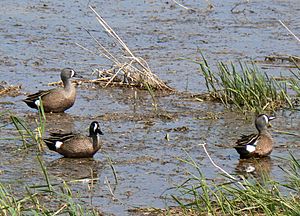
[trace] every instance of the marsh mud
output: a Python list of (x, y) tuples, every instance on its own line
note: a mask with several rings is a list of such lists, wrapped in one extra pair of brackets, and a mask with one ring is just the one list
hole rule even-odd
[[(206, 91), (205, 83), (198, 71), (198, 65), (191, 62), (200, 56), (197, 50), (201, 50), (211, 64), (221, 61), (239, 61), (264, 60), (267, 55), (299, 55), (298, 42), (278, 23), (279, 18), (298, 35), (300, 31), (299, 17), (300, 5), (298, 0), (286, 1), (252, 1), (243, 4), (239, 1), (212, 1), (214, 8), (208, 8), (206, 1), (185, 1), (188, 10), (170, 1), (74, 1), (6, 0), (0, 2), (0, 15), (1, 19), (0, 34), (0, 81), (15, 86), (21, 85), (21, 94), (0, 96), (1, 113), (9, 111), (25, 119), (34, 128), (37, 112), (30, 109), (21, 101), (26, 94), (50, 88), (47, 84), (59, 80), (59, 72), (61, 68), (72, 67), (80, 74), (89, 79), (97, 78), (91, 73), (96, 69), (108, 69), (112, 64), (97, 54), (97, 46), (85, 29), (89, 30), (95, 37), (111, 47), (116, 46), (103, 30), (88, 7), (90, 3), (123, 39), (136, 55), (144, 57), (154, 72), (180, 93), (160, 96), (157, 92), (154, 102), (148, 92), (129, 88), (108, 87), (104, 88), (92, 84), (79, 86), (77, 100), (74, 106), (64, 114), (47, 114), (46, 133), (53, 130), (77, 131), (85, 134), (91, 121), (100, 120), (104, 134), (103, 139), (104, 143), (103, 150), (95, 155), (94, 159), (84, 160), (75, 160), (63, 159), (57, 154), (46, 149), (42, 156), (47, 168), (52, 182), (69, 181), (71, 188), (79, 194), (80, 200), (99, 209), (106, 215), (138, 215), (128, 210), (137, 207), (153, 207), (162, 208), (174, 204), (169, 194), (176, 194), (176, 190), (167, 190), (181, 183), (187, 178), (187, 172), (194, 172), (190, 166), (180, 160), (188, 158), (187, 154), (200, 164), (202, 172), (209, 178), (215, 178), (218, 172), (212, 165), (199, 144), (207, 143), (207, 149), (216, 163), (232, 174), (244, 173), (249, 163), (256, 168), (255, 175), (259, 176), (262, 172), (266, 172), (274, 179), (284, 182), (285, 174), (279, 167), (287, 168), (287, 164), (279, 158), (288, 158), (291, 151), (299, 159), (300, 137), (279, 133), (279, 130), (299, 135), (300, 121), (299, 113), (284, 110), (276, 112), (277, 120), (273, 122), (273, 134), (276, 144), (270, 159), (260, 161), (241, 161), (232, 147), (236, 139), (242, 134), (255, 132), (253, 117), (226, 110), (221, 104), (209, 102), (201, 102), (189, 97), (190, 93), (202, 93)], [(33, 146), (28, 150), (23, 150), (21, 141), (8, 139), (19, 136), (10, 123), (7, 114), (1, 116), (0, 140), (0, 156), (1, 182), (14, 185), (16, 193), (21, 193), (26, 185), (44, 184), (45, 180), (36, 158), (37, 152)], [(289, 73), (285, 67), (273, 67), (270, 63), (264, 71), (275, 76)], [(115, 169), (118, 180), (116, 184), (111, 166)], [(76, 43), (84, 46), (95, 53), (81, 49)], [(92, 187), (89, 179), (93, 179)]]

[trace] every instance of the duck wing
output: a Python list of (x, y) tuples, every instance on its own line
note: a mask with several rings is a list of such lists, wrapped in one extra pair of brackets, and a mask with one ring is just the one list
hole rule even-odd
[(50, 133), (50, 137), (48, 138), (43, 139), (44, 141), (47, 145), (50, 150), (54, 150), (55, 151), (65, 142), (69, 140), (74, 138), (77, 135), (73, 133), (62, 133), (64, 134), (58, 133)]
[(259, 135), (257, 134), (251, 134), (249, 135), (242, 135), (240, 139), (236, 141), (236, 146), (234, 147), (239, 154), (240, 154), (241, 158), (246, 158), (250, 156), (254, 151), (255, 153), (257, 143), (259, 138)]
[(40, 90), (42, 91), (38, 91), (38, 92), (27, 96), (27, 98), (23, 100), (29, 107), (33, 108), (37, 108), (37, 106), (36, 101), (40, 99), (38, 98), (41, 98), (46, 95), (50, 93), (53, 90)]
[(257, 134), (251, 134), (249, 135), (242, 135), (241, 138), (236, 141), (237, 146), (255, 145), (254, 146), (256, 145), (256, 142), (259, 137), (259, 135)]

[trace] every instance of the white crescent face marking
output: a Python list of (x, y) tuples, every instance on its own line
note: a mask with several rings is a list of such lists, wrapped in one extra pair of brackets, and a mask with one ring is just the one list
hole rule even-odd
[(57, 149), (58, 149), (62, 146), (63, 142), (57, 141), (56, 140), (55, 147)]
[(36, 105), (36, 106), (40, 106), (40, 100), (39, 99), (34, 102)]
[(98, 127), (98, 125), (96, 123), (94, 126), (94, 131), (95, 133)]
[(268, 125), (269, 120), (267, 116), (265, 115), (263, 115), (265, 121)]
[(255, 146), (251, 145), (246, 145), (246, 151), (248, 151), (250, 153), (254, 152), (256, 148)]
[(73, 70), (71, 70), (71, 77), (74, 77), (75, 73), (75, 71)]

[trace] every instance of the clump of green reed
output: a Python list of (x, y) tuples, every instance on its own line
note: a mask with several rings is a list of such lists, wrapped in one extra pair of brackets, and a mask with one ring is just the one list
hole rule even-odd
[(290, 155), (290, 160), (291, 162), (289, 164), (289, 169), (282, 169), (286, 174), (288, 177), (289, 175), (288, 184), (285, 184), (285, 188), (286, 187), (292, 190), (293, 190), (299, 194), (299, 202), (300, 200), (300, 163), (299, 159), (297, 159), (292, 155)]
[(196, 170), (197, 174), (193, 173), (190, 173), (190, 177), (181, 185), (177, 187), (181, 194), (180, 196), (172, 196), (175, 201), (181, 206), (183, 212), (187, 212), (191, 209), (199, 215), (207, 215), (208, 212), (211, 215), (295, 215), (299, 215), (300, 209), (300, 164), (292, 155), (289, 162), (290, 164), (290, 168), (287, 172), (288, 183), (280, 183), (270, 179), (266, 174), (263, 179), (250, 178), (249, 180), (242, 178), (238, 181), (227, 176), (226, 175), (223, 183), (215, 183), (217, 182), (207, 180), (201, 171), (200, 166), (194, 161), (190, 159), (184, 162), (192, 165)]
[(297, 62), (297, 61), (292, 58), (294, 64), (298, 72), (299, 73), (295, 72), (292, 72), (294, 71), (290, 70), (291, 72), (294, 76), (294, 78), (289, 80), (288, 85), (289, 83), (290, 88), (294, 90), (299, 98), (300, 94), (300, 67)]
[(17, 130), (20, 136), (23, 143), (23, 147), (26, 148), (29, 146), (33, 145), (37, 145), (40, 152), (41, 151), (43, 150), (42, 140), (43, 136), (45, 130), (46, 118), (42, 102), (42, 100), (40, 100), (40, 105), (38, 108), (38, 114), (39, 118), (35, 120), (36, 126), (34, 130), (30, 128), (32, 128), (26, 121), (19, 117), (15, 115), (10, 115), (10, 118), (13, 124)]
[(227, 64), (223, 62), (219, 62), (217, 65), (218, 70), (213, 72), (204, 56), (201, 54), (202, 58), (202, 62), (197, 62), (200, 66), (200, 71), (203, 75), (205, 79), (207, 89), (213, 99), (220, 101), (229, 108), (232, 104), (233, 105), (242, 111), (253, 111), (260, 112), (266, 110), (274, 110), (287, 105), (291, 107), (293, 106), (291, 99), (287, 92), (287, 86), (285, 82), (279, 82), (265, 73), (260, 72), (258, 68), (253, 64), (249, 65), (240, 63), (238, 67), (233, 64)]
[(16, 196), (11, 187), (12, 186), (0, 184), (0, 215), (72, 215), (76, 216), (87, 215), (101, 215), (97, 210), (92, 208), (93, 207), (88, 208), (85, 204), (80, 202), (77, 197), (73, 194), (70, 188), (66, 182), (58, 183), (55, 185), (51, 184), (46, 168), (40, 157), (37, 157), (38, 160), (45, 178), (46, 184), (41, 185), (25, 186), (26, 192), (20, 197)]

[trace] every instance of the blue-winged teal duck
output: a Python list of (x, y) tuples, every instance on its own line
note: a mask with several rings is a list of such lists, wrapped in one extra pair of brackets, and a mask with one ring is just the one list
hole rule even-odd
[(257, 116), (255, 121), (255, 125), (258, 131), (258, 134), (244, 135), (235, 143), (238, 144), (234, 147), (240, 155), (241, 158), (260, 157), (262, 157), (270, 155), (272, 151), (273, 147), (273, 141), (270, 133), (269, 133), (267, 128), (269, 124), (269, 120), (270, 121), (276, 118), (275, 117), (266, 115), (267, 114), (261, 114)]
[(76, 96), (76, 89), (72, 83), (71, 84), (70, 78), (75, 77), (76, 75), (75, 71), (70, 68), (66, 68), (62, 70), (61, 75), (61, 79), (63, 83), (64, 87), (62, 88), (58, 88), (47, 90), (40, 91), (34, 94), (28, 95), (26, 99), (23, 100), (28, 106), (37, 110), (40, 103), (39, 98), (41, 98), (43, 105), (44, 111), (47, 112), (63, 112), (73, 106)]
[(65, 157), (72, 158), (89, 158), (93, 156), (101, 147), (102, 143), (100, 139), (100, 135), (103, 135), (98, 122), (95, 121), (91, 123), (89, 130), (89, 137), (78, 134), (68, 133), (63, 134), (55, 133), (51, 133), (49, 138), (44, 139), (44, 141), (47, 145), (50, 150), (57, 152)]

